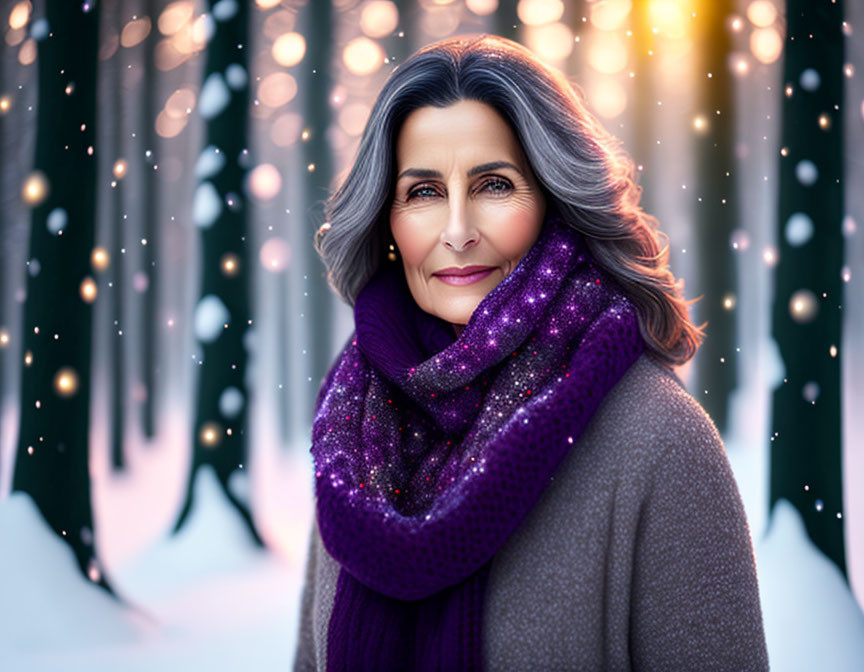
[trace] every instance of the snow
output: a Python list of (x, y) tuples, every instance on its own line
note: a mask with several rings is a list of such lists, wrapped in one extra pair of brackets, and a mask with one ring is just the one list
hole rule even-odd
[(58, 207), (52, 210), (47, 217), (46, 221), (46, 225), (49, 232), (57, 236), (66, 227), (68, 216), (66, 210)]
[(802, 212), (796, 212), (791, 215), (787, 221), (784, 231), (787, 242), (792, 246), (800, 246), (806, 243), (812, 238), (814, 227), (812, 219), (806, 214)]
[(186, 525), (175, 537), (167, 534), (142, 553), (105, 575), (129, 606), (125, 606), (80, 574), (71, 550), (44, 522), (28, 494), (15, 492), (0, 504), (0, 537), (5, 541), (0, 563), (0, 666), (4, 672), (30, 672), (86, 669), (93, 672), (207, 669), (212, 670), (290, 670), (296, 641), (296, 610), (299, 603), (299, 565), (273, 551), (255, 547), (238, 514), (227, 504), (212, 468), (204, 466), (195, 479), (195, 500)]
[(242, 65), (235, 63), (228, 65), (225, 71), (225, 77), (228, 84), (233, 90), (239, 90), (246, 86), (248, 82), (248, 77), (246, 69)]
[(231, 100), (231, 94), (221, 73), (213, 72), (206, 79), (202, 87), (199, 102), (199, 112), (203, 119), (210, 119), (221, 113)]
[(224, 329), (224, 324), (230, 323), (230, 314), (227, 308), (220, 298), (214, 294), (208, 294), (201, 298), (196, 307), (194, 319), (194, 329), (196, 338), (201, 342), (208, 343), (215, 341)]
[(215, 186), (210, 181), (205, 181), (198, 186), (195, 193), (193, 204), (193, 220), (199, 228), (208, 228), (212, 226), (218, 218), (222, 211), (222, 202), (217, 191)]
[(211, 177), (220, 171), (224, 166), (226, 161), (224, 154), (214, 145), (210, 145), (202, 151), (197, 160), (195, 167), (195, 173), (197, 178), (203, 180)]
[(838, 568), (808, 538), (799, 511), (785, 499), (780, 499), (775, 506), (768, 534), (755, 549), (760, 592), (771, 669), (780, 671), (829, 670), (833, 672), (860, 672), (864, 667), (864, 616)]

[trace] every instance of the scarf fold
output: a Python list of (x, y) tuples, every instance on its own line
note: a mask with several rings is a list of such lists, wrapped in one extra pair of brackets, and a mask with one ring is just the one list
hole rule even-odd
[(593, 262), (580, 235), (558, 216), (545, 222), (539, 238), (515, 268), (481, 300), (458, 340), (450, 324), (421, 310), (411, 296), (401, 268), (385, 267), (365, 285), (354, 303), (355, 329), (327, 376), (317, 398), (312, 433), (318, 525), (324, 546), (341, 567), (327, 641), (327, 670), (482, 670), (481, 649), (483, 598), (492, 558), (529, 512), (611, 388), (644, 350), (635, 307), (608, 275)]

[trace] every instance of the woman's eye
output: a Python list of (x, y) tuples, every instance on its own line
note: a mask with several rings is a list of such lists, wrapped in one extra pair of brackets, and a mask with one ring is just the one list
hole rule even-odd
[(427, 185), (423, 185), (409, 192), (406, 197), (406, 201), (411, 200), (416, 197), (419, 198), (427, 198), (435, 195), (438, 193), (431, 186)]
[(484, 184), (482, 188), (490, 191), (495, 194), (505, 194), (512, 190), (512, 185), (507, 181), (500, 178), (493, 178)]

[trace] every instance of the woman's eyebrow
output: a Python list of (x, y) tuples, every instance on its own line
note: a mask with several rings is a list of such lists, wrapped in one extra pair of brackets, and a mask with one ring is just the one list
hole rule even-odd
[[(521, 175), (522, 171), (515, 165), (506, 161), (494, 161), (472, 167), (468, 172), (468, 178), (479, 173), (502, 168), (511, 168)], [(438, 170), (417, 168), (408, 168), (398, 175), (397, 181), (404, 177), (427, 178), (441, 178), (442, 174)]]

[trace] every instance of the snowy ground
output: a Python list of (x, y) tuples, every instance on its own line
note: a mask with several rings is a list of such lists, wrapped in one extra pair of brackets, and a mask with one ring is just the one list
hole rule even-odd
[[(182, 497), (188, 451), (184, 445), (138, 445), (128, 454), (129, 468), (125, 475), (112, 475), (97, 422), (91, 471), (98, 552), (109, 580), (128, 606), (113, 600), (79, 573), (70, 549), (45, 525), (28, 496), (15, 492), (0, 502), (0, 672), (112, 672), (208, 670), (214, 672), (240, 669), (262, 671), (291, 669), (296, 641), (297, 615), (312, 506), (311, 467), (305, 450), (285, 451), (276, 446), (259, 448), (246, 482), (268, 551), (254, 548), (237, 516), (221, 495), (212, 470), (202, 470), (196, 482), (195, 504), (186, 527), (175, 538), (167, 535)], [(734, 400), (733, 426), (742, 430), (723, 439), (747, 512), (754, 545), (771, 670), (785, 672), (821, 670), (859, 672), (864, 669), (864, 614), (837, 569), (809, 542), (796, 509), (781, 500), (770, 520), (766, 506), (767, 450), (751, 437), (767, 435), (764, 385), (761, 393), (743, 389)], [(187, 436), (180, 410), (166, 421), (166, 436)]]
[[(303, 558), (287, 558), (277, 551), (260, 552), (251, 545), (238, 517), (225, 505), (212, 471), (203, 471), (196, 484), (197, 502), (188, 526), (179, 536), (159, 541), (107, 573), (111, 581), (134, 609), (121, 606), (79, 574), (69, 547), (46, 527), (29, 497), (15, 492), (0, 505), (0, 539), (4, 539), (0, 565), (0, 668), (6, 672), (150, 670), (290, 670), (296, 639), (296, 622)], [(858, 671), (864, 668), (864, 617), (838, 571), (806, 538), (800, 518), (792, 506), (781, 501), (766, 536), (756, 540), (755, 548), (766, 631), (773, 671), (807, 670)], [(734, 447), (727, 447), (736, 470), (746, 465)]]

